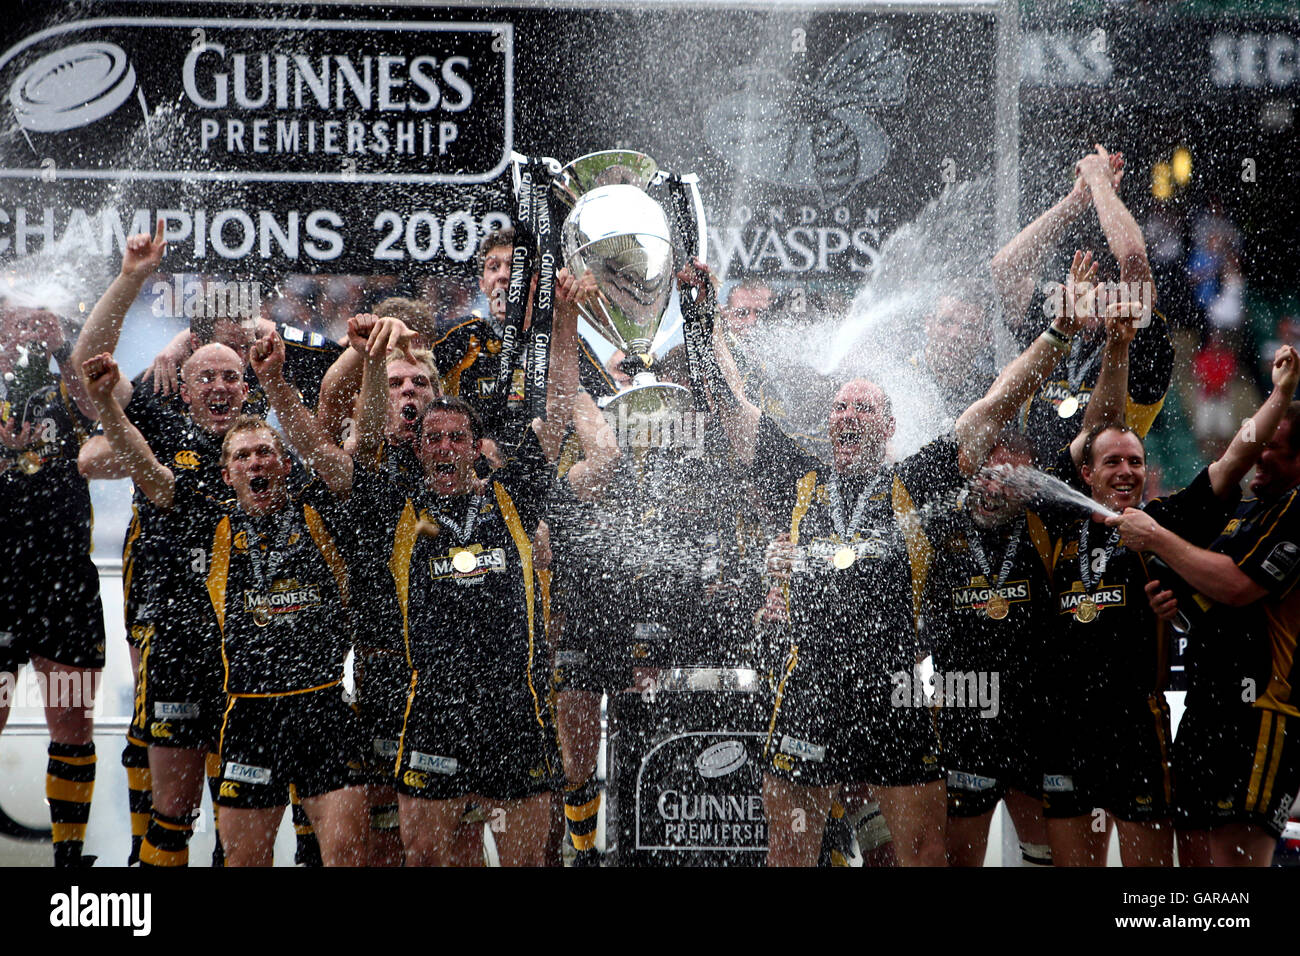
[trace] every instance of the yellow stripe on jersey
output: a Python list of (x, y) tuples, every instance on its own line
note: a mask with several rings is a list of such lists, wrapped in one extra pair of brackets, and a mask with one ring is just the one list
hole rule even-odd
[(398, 602), (401, 610), (404, 644), (408, 666), (414, 668), (410, 647), (409, 628), (409, 593), (410, 565), (417, 534), (418, 519), (412, 502), (408, 499), (404, 507), (395, 531), (393, 549), (389, 564), (389, 570), (394, 580)]
[(407, 700), (404, 712), (402, 729), (399, 738), (394, 770), (395, 775), (400, 771), (401, 767), (405, 741), (411, 711), (415, 697), (418, 680), (418, 671), (413, 669), (410, 680)]
[(1246, 810), (1254, 810), (1259, 800), (1259, 792), (1268, 759), (1268, 753), (1270, 733), (1274, 716), (1273, 712), (1265, 712), (1261, 718), (1259, 735), (1257, 741), (1251, 775), (1248, 784), (1246, 800)]
[(540, 726), (545, 726), (541, 705), (532, 678), (535, 642), (534, 632), (535, 598), (533, 583), (533, 566), (532, 545), (524, 529), (516, 508), (509, 494), (499, 481), (493, 481), (493, 489), (502, 515), (520, 556), (525, 590), (528, 642), (527, 684), (534, 701), (536, 719)]
[(1272, 665), (1272, 672), (1266, 691), (1259, 697), (1256, 706), (1294, 717), (1300, 717), (1300, 711), (1294, 702), (1292, 680), (1295, 657), (1297, 636), (1300, 632), (1300, 592), (1291, 591), (1278, 601), (1264, 601), (1263, 606), (1270, 646)]
[(922, 528), (914, 502), (901, 479), (895, 475), (893, 486), (893, 508), (896, 522), (904, 537), (909, 557), (913, 595), (913, 626), (920, 618), (924, 592), (930, 566), (934, 556), (934, 549)]
[(1272, 753), (1263, 788), (1259, 796), (1258, 809), (1263, 812), (1269, 805), (1276, 777), (1286, 740), (1285, 727), (1287, 719), (1285, 715), (1279, 714), (1274, 717), (1276, 726), (1272, 742)]
[(218, 524), (214, 535), (211, 562), (206, 584), (210, 598), (223, 638), (226, 615), (226, 594), (228, 582), (232, 536), (230, 518), (224, 516)]
[(1238, 567), (1245, 563), (1264, 542), (1268, 540), (1272, 533), (1295, 499), (1295, 492), (1287, 497), (1286, 503), (1274, 519), (1273, 523), (1265, 533), (1259, 537), (1255, 544), (1250, 551), (1237, 562)]
[(801, 478), (797, 485), (797, 500), (792, 512), (790, 537), (792, 544), (798, 544), (800, 525), (810, 506), (813, 493), (815, 489), (817, 477), (817, 471), (810, 471)]
[(443, 393), (453, 396), (460, 397), (460, 379), (463, 372), (472, 366), (479, 356), (481, 350), (476, 336), (471, 336), (465, 355), (443, 376)]
[(1158, 401), (1152, 404), (1137, 404), (1130, 398), (1126, 397), (1125, 423), (1144, 440), (1166, 402), (1163, 395)]
[(318, 549), (328, 565), (341, 595), (342, 606), (347, 607), (350, 603), (350, 593), (348, 575), (346, 565), (332, 537), (326, 528), (318, 512), (309, 505), (303, 505), (304, 518), (309, 532)]
[(769, 753), (777, 719), (782, 702), (785, 688), (787, 681), (797, 666), (798, 662), (797, 652), (799, 647), (792, 644), (787, 660), (786, 668), (776, 690), (773, 710), (769, 726), (769, 732), (764, 750), (765, 759)]
[(125, 602), (129, 600), (134, 567), (133, 554), (133, 548), (142, 531), (141, 523), (137, 505), (132, 505), (132, 516), (127, 535), (123, 548), (123, 585), (124, 607), (125, 612)]

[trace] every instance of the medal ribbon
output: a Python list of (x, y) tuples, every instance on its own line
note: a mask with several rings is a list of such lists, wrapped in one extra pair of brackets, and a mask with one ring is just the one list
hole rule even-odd
[(1067, 383), (1072, 396), (1077, 396), (1084, 380), (1099, 363), (1102, 353), (1102, 349), (1099, 345), (1088, 358), (1086, 362), (1082, 362), (1084, 347), (1080, 336), (1076, 336), (1072, 342), (1070, 350), (1066, 357), (1067, 375)]
[(468, 543), (479, 520), (485, 498), (484, 494), (476, 494), (471, 498), (463, 524), (448, 516), (442, 509), (436, 509), (434, 513), (441, 524), (451, 529), (457, 540), (457, 544), (464, 545)]
[(533, 160), (532, 165), (532, 217), (538, 249), (538, 280), (529, 337), (528, 358), (526, 363), (525, 396), (528, 420), (546, 417), (547, 382), (552, 328), (556, 271), (560, 259), (559, 230), (554, 228), (552, 210), (553, 178), (544, 161)]
[(246, 552), (257, 588), (263, 593), (269, 593), (270, 582), (274, 581), (288, 553), (289, 541), (296, 527), (293, 510), (295, 506), (290, 505), (282, 508), (269, 518), (272, 528), (270, 536), (271, 540), (267, 551), (263, 553), (261, 545), (267, 535), (257, 529), (254, 519), (241, 511), (236, 514), (233, 521), (246, 534), (249, 545)]
[(992, 587), (992, 594), (1000, 594), (1000, 589), (1007, 579), (1014, 565), (1021, 540), (1027, 524), (1027, 519), (1022, 514), (1010, 539), (1005, 550), (996, 580), (993, 579), (991, 567), (979, 537), (978, 528), (972, 526), (967, 537), (971, 551), (981, 572)]
[(840, 492), (838, 475), (832, 478), (827, 487), (832, 519), (836, 532), (843, 544), (850, 545), (860, 526), (867, 502), (889, 472), (882, 470), (858, 495), (850, 521), (846, 526), (844, 515), (844, 505)]
[[(1083, 584), (1087, 594), (1091, 596), (1095, 586), (1090, 577), (1091, 566), (1090, 551), (1088, 547), (1089, 527), (1091, 520), (1083, 521), (1079, 542), (1079, 560), (1080, 580)], [(1119, 541), (1119, 529), (1113, 529), (1108, 537), (1097, 579), (1098, 584), (1104, 575), (1110, 559)]]

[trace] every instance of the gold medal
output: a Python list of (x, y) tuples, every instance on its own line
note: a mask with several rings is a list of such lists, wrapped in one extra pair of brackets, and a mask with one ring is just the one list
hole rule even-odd
[(1057, 410), (1059, 417), (1066, 419), (1072, 418), (1077, 412), (1079, 408), (1079, 402), (1076, 396), (1070, 395), (1059, 403)]
[(477, 566), (477, 561), (475, 555), (468, 550), (460, 550), (453, 555), (452, 560), (452, 566), (458, 572), (464, 574), (469, 573), (475, 570)]
[(259, 605), (253, 609), (252, 615), (255, 624), (259, 627), (264, 627), (268, 625), (270, 620), (270, 613), (268, 607)]
[(1001, 620), (1007, 617), (1009, 613), (1009, 603), (1005, 597), (1000, 594), (995, 593), (990, 596), (985, 605), (985, 612), (988, 617), (994, 620)]
[(1098, 606), (1091, 597), (1086, 597), (1080, 601), (1076, 608), (1075, 620), (1081, 623), (1089, 623), (1093, 621), (1097, 618), (1099, 611)]
[(26, 451), (19, 457), (17, 462), (20, 469), (27, 475), (32, 475), (40, 471), (43, 467), (43, 463), (40, 455), (33, 451)]
[(847, 547), (840, 547), (834, 554), (832, 560), (833, 566), (839, 570), (844, 570), (850, 567), (854, 563), (856, 556), (854, 549)]

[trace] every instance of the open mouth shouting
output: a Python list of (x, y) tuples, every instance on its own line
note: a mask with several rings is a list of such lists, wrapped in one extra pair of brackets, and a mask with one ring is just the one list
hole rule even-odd
[(268, 477), (264, 476), (257, 476), (250, 479), (249, 484), (250, 490), (254, 493), (259, 495), (264, 494), (270, 489), (270, 481)]

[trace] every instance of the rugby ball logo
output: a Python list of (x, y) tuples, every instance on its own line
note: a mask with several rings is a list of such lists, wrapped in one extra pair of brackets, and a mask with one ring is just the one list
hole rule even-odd
[(43, 133), (62, 132), (91, 124), (111, 114), (126, 102), (136, 90), (136, 75), (123, 48), (108, 42), (86, 42), (72, 45), (45, 55), (30, 65), (16, 78), (9, 91), (9, 99), (17, 122), (24, 130)]
[(748, 755), (744, 744), (737, 740), (726, 740), (710, 746), (700, 753), (695, 761), (697, 770), (702, 777), (709, 778), (721, 777), (734, 772), (746, 764)]

